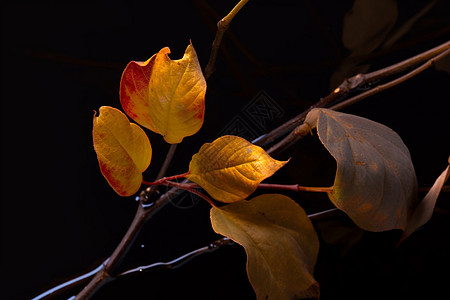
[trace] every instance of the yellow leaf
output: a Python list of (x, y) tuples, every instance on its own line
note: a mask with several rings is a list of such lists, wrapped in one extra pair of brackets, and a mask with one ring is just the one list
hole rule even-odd
[(319, 298), (319, 285), (313, 277), (314, 268), (319, 250), (319, 243), (317, 235), (311, 223), (303, 209), (288, 197), (277, 194), (265, 194), (246, 201), (241, 201), (220, 207), (212, 207), (211, 212), (211, 221), (213, 229), (218, 233), (226, 236), (244, 247), (247, 254), (247, 269), (248, 277), (256, 293), (257, 299), (272, 299), (276, 300), (306, 298)]
[(171, 50), (167, 47), (162, 49), (145, 62), (137, 62), (133, 61), (128, 64), (122, 75), (120, 86), (120, 101), (125, 112), (134, 120), (141, 125), (157, 133), (161, 134), (168, 143), (180, 143), (184, 137), (195, 134), (201, 127), (203, 123), (205, 107), (204, 103), (206, 88), (206, 82), (204, 78), (193, 46), (189, 44), (181, 60), (171, 60), (168, 55)]
[(244, 139), (236, 136), (227, 135), (219, 138), (213, 142), (204, 144), (196, 155), (192, 157), (189, 167), (189, 174), (185, 177), (196, 183), (206, 190), (212, 197), (219, 201), (227, 203), (235, 202), (244, 199), (256, 190), (259, 183), (263, 180), (271, 176), (280, 168), (288, 162), (286, 161), (279, 161), (272, 158), (260, 147), (252, 144)]
[(94, 115), (93, 124), (93, 136), (94, 148), (96, 152), (102, 174), (114, 190), (121, 196), (129, 196), (138, 191), (142, 181), (142, 174), (148, 167), (151, 161), (152, 151), (149, 139), (142, 129), (137, 125), (129, 122), (128, 118), (120, 111), (112, 107), (104, 106), (99, 109), (99, 116)]

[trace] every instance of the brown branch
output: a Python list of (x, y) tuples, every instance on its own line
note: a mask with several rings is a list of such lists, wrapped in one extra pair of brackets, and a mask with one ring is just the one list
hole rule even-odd
[[(164, 161), (162, 166), (161, 167), (155, 180), (155, 181), (159, 180), (164, 177), (171, 163), (176, 150), (178, 144), (171, 144), (167, 153)], [(141, 191), (139, 198), (143, 203), (147, 203), (156, 194), (158, 190), (158, 186), (151, 186), (146, 189)]]
[(358, 74), (350, 78), (344, 80), (334, 91), (300, 114), (263, 136), (254, 141), (259, 145), (264, 146), (273, 142), (282, 136), (287, 134), (293, 130), (296, 127), (302, 124), (308, 112), (313, 109), (326, 107), (348, 95), (351, 91), (365, 85), (371, 84), (382, 79), (386, 78), (405, 71), (422, 62), (429, 60), (450, 49), (450, 41), (443, 43), (443, 44), (398, 63), (381, 69), (376, 71), (364, 74)]
[[(301, 114), (301, 118), (298, 118), (294, 121), (299, 124), (283, 139), (265, 152), (272, 154), (277, 153), (290, 146), (307, 135), (308, 131), (303, 122), (307, 114), (311, 109), (326, 106), (324, 99), (334, 99), (334, 94), (340, 94), (343, 86), (346, 94), (352, 89), (364, 84), (379, 80), (388, 76), (382, 73), (386, 72), (390, 75), (404, 71), (419, 62), (423, 62), (425, 58), (428, 59), (426, 62), (408, 73), (387, 83), (377, 86), (367, 91), (348, 99), (342, 102), (329, 107), (330, 109), (339, 110), (373, 95), (397, 85), (417, 75), (430, 67), (437, 61), (441, 59), (450, 53), (450, 40), (440, 46), (392, 66), (366, 74), (360, 74), (344, 81), (344, 83), (331, 94), (317, 103)], [(291, 125), (284, 129), (291, 128), (295, 122), (287, 121)], [(258, 143), (265, 143), (267, 139), (259, 140)], [(332, 101), (326, 104), (330, 104)]]
[(218, 51), (219, 51), (223, 36), (225, 32), (229, 27), (232, 20), (236, 15), (249, 0), (240, 0), (238, 4), (232, 9), (229, 14), (222, 19), (217, 23), (217, 30), (215, 38), (213, 42), (210, 56), (209, 60), (205, 69), (205, 78), (208, 79), (212, 75), (215, 70), (215, 64), (217, 57)]
[(395, 86), (417, 75), (430, 67), (437, 61), (441, 59), (450, 53), (450, 49), (449, 49), (430, 59), (425, 63), (408, 73), (400, 77), (385, 84), (382, 84), (372, 89), (334, 105), (328, 108), (335, 110), (340, 110), (348, 106), (358, 102), (366, 98), (376, 94), (380, 92)]
[[(116, 268), (128, 251), (129, 249), (143, 225), (146, 221), (168, 203), (173, 196), (177, 193), (177, 188), (172, 189), (163, 195), (156, 201), (153, 203), (148, 203), (157, 190), (155, 185), (141, 192), (139, 199), (139, 206), (135, 216), (131, 224), (126, 233), (118, 245), (101, 270), (99, 270), (91, 280), (76, 297), (75, 299), (87, 299), (91, 296), (102, 286), (108, 282), (113, 278)], [(176, 144), (172, 144), (170, 147), (165, 160), (158, 174), (158, 177), (162, 178), (165, 174), (176, 150)]]

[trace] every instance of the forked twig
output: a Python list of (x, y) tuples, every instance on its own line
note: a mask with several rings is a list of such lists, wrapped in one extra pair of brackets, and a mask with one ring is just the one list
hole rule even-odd
[[(261, 146), (265, 146), (273, 142), (282, 136), (287, 134), (293, 131), (293, 129), (302, 124), (308, 112), (314, 108), (320, 108), (327, 107), (339, 100), (344, 98), (353, 90), (365, 85), (371, 85), (381, 80), (405, 71), (423, 62), (432, 60), (435, 61), (443, 57), (439, 55), (447, 52), (450, 48), (450, 41), (446, 42), (420, 54), (395, 64), (366, 74), (358, 74), (350, 78), (345, 79), (332, 93), (321, 99), (315, 104), (300, 114), (264, 135), (255, 140), (254, 142)], [(356, 97), (361, 97), (358, 101), (371, 95), (363, 93), (347, 100), (354, 99)], [(372, 90), (370, 90), (365, 93), (368, 93)], [(339, 107), (335, 108), (333, 109), (339, 109)], [(428, 62), (425, 63), (427, 66)]]
[[(307, 114), (311, 109), (316, 108), (326, 107), (338, 96), (334, 96), (342, 93), (341, 86), (345, 86), (345, 94), (347, 94), (350, 90), (362, 85), (388, 76), (384, 76), (383, 72), (390, 74), (398, 73), (407, 69), (419, 62), (423, 62), (426, 57), (426, 62), (404, 75), (386, 83), (377, 86), (369, 90), (329, 107), (330, 109), (339, 110), (358, 102), (373, 95), (397, 85), (417, 75), (430, 67), (437, 61), (441, 59), (450, 53), (450, 41), (445, 43), (424, 53), (425, 55), (419, 55), (389, 67), (366, 74), (359, 74), (351, 78), (344, 81), (345, 82), (331, 94), (327, 96), (328, 100), (324, 101), (324, 98), (297, 117), (290, 121), (288, 126), (283, 127), (284, 130), (289, 128), (291, 131), (287, 136), (267, 150), (266, 152), (273, 155), (292, 145), (309, 133), (302, 129), (301, 127)], [(258, 140), (258, 144), (268, 142), (267, 138)], [(275, 138), (274, 133), (268, 138)]]
[(205, 78), (208, 79), (212, 75), (215, 70), (215, 64), (222, 40), (224, 34), (229, 27), (232, 20), (236, 15), (249, 0), (240, 0), (238, 4), (231, 10), (229, 14), (220, 20), (217, 24), (217, 30), (216, 35), (213, 42), (210, 56), (209, 60), (205, 69)]

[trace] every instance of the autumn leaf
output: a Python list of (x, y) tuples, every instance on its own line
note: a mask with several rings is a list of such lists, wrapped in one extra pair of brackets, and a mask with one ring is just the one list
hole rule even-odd
[(342, 44), (349, 50), (350, 54), (348, 57), (344, 58), (333, 75), (330, 80), (330, 86), (333, 90), (346, 78), (353, 76), (359, 73), (366, 73), (370, 68), (370, 64), (363, 64), (364, 58), (370, 55), (376, 49), (381, 46), (388, 41), (392, 42), (392, 30), (397, 22), (398, 16), (398, 3), (394, 0), (379, 0), (375, 1), (355, 0), (351, 9), (345, 15), (343, 20), (342, 37)]
[(189, 173), (186, 178), (196, 183), (206, 190), (212, 197), (219, 201), (227, 203), (235, 202), (244, 199), (256, 190), (259, 183), (263, 180), (271, 176), (288, 161), (279, 161), (272, 158), (260, 147), (252, 144), (244, 139), (236, 136), (227, 135), (219, 138), (211, 143), (207, 143), (202, 146), (198, 153), (192, 157), (189, 167)]
[(138, 191), (142, 181), (142, 172), (146, 170), (150, 164), (152, 153), (152, 149), (148, 138), (142, 129), (137, 125), (129, 122), (128, 118), (120, 111), (114, 108), (106, 106), (102, 106), (99, 111), (99, 116), (94, 115), (93, 122), (93, 141), (101, 171), (103, 175), (114, 190), (121, 196), (129, 196)]
[(312, 276), (319, 249), (319, 242), (315, 230), (303, 209), (288, 197), (278, 194), (265, 194), (246, 201), (241, 201), (220, 207), (213, 207), (210, 214), (213, 229), (218, 233), (226, 236), (244, 247), (247, 254), (247, 271), (249, 280), (255, 290), (257, 299), (273, 299), (280, 300), (287, 299), (310, 298), (319, 296), (319, 285)]
[(315, 109), (311, 113), (317, 116), (317, 129), (320, 140), (337, 162), (337, 170), (332, 191), (328, 193), (330, 200), (340, 209), (347, 213), (356, 224), (363, 229), (371, 231), (383, 231), (393, 229), (406, 229), (407, 220), (417, 200), (417, 182), (409, 151), (399, 136), (391, 129), (383, 125), (361, 117), (325, 109)]
[(184, 137), (195, 134), (201, 127), (203, 123), (205, 107), (204, 103), (206, 88), (206, 82), (204, 78), (193, 46), (190, 44), (187, 48), (183, 57), (178, 60), (171, 60), (168, 55), (171, 50), (167, 47), (162, 49), (145, 62), (130, 62), (123, 72), (120, 85), (120, 101), (125, 112), (135, 121), (141, 125), (157, 133), (161, 134), (168, 143), (180, 143)]
[[(448, 165), (446, 169), (442, 172), (426, 195), (422, 200), (417, 206), (408, 222), (406, 229), (400, 242), (404, 240), (420, 227), (429, 221), (433, 213), (436, 202), (442, 188), (444, 184), (448, 179), (450, 175), (450, 165)], [(450, 162), (450, 156), (448, 160)]]

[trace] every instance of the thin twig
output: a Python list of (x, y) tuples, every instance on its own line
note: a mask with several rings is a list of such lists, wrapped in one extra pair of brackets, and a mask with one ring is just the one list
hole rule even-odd
[(206, 246), (202, 247), (185, 254), (179, 257), (168, 262), (158, 262), (148, 265), (142, 266), (128, 270), (117, 275), (117, 278), (128, 276), (133, 274), (151, 271), (163, 269), (175, 269), (180, 267), (194, 258), (200, 255), (213, 252), (224, 246), (235, 244), (232, 240), (226, 237), (223, 237)]
[[(100, 269), (91, 280), (76, 297), (75, 299), (87, 299), (92, 295), (102, 286), (113, 278), (115, 270), (132, 245), (135, 238), (146, 221), (169, 202), (172, 196), (177, 192), (177, 188), (172, 189), (163, 195), (156, 201), (150, 204), (148, 202), (157, 190), (153, 186), (141, 192), (139, 199), (140, 204), (133, 220), (130, 226), (121, 241), (107, 261), (103, 268)], [(170, 147), (165, 160), (158, 174), (158, 178), (164, 176), (173, 157), (176, 149), (176, 144), (170, 145)]]
[[(157, 176), (155, 180), (156, 181), (164, 177), (171, 163), (176, 150), (178, 144), (171, 144), (168, 151), (166, 155), (166, 157)], [(156, 186), (151, 186), (146, 189), (141, 191), (140, 195), (139, 196), (139, 200), (143, 203), (148, 203), (158, 191), (158, 187)], [(144, 181), (143, 182), (145, 185)]]
[[(190, 252), (183, 255), (169, 262), (159, 262), (144, 266), (142, 266), (128, 270), (117, 275), (117, 277), (134, 274), (161, 268), (168, 269), (174, 269), (179, 267), (183, 265), (190, 260), (195, 257), (203, 254), (212, 252), (224, 246), (232, 245), (236, 244), (232, 240), (226, 237), (223, 237), (206, 246), (202, 247)], [(318, 221), (335, 217), (335, 216), (342, 215), (342, 211), (337, 208), (332, 208), (327, 210), (307, 215), (309, 219), (314, 221)]]
[(162, 208), (169, 203), (171, 199), (177, 195), (180, 191), (178, 188), (173, 188), (161, 196), (158, 200), (151, 204), (146, 204), (141, 201), (134, 219), (128, 230), (122, 240), (116, 248), (106, 264), (94, 277), (75, 298), (76, 300), (81, 299), (87, 299), (91, 296), (102, 286), (114, 278), (114, 271), (118, 264), (123, 258), (129, 249), (138, 233), (142, 227), (142, 225)]
[(222, 39), (225, 32), (229, 27), (232, 20), (236, 15), (249, 0), (240, 0), (238, 4), (232, 9), (229, 14), (222, 19), (217, 23), (217, 30), (216, 35), (213, 42), (210, 56), (209, 60), (205, 69), (205, 78), (208, 79), (212, 75), (215, 70), (215, 64), (217, 57), (218, 51), (219, 51)]
[(374, 88), (355, 96), (344, 101), (336, 104), (328, 108), (335, 110), (340, 110), (348, 106), (358, 102), (366, 98), (376, 94), (380, 92), (395, 86), (417, 75), (430, 67), (437, 61), (441, 59), (450, 53), (450, 49), (449, 49), (430, 59), (425, 63), (408, 73), (400, 77), (385, 84), (382, 84)]
[[(439, 52), (438, 54), (430, 58), (423, 64), (406, 74), (400, 77), (350, 98), (342, 102), (329, 107), (330, 109), (339, 110), (373, 95), (397, 85), (417, 75), (430, 67), (437, 61), (441, 59), (450, 53), (450, 41), (441, 45), (444, 50)], [(288, 147), (292, 145), (302, 138), (306, 136), (307, 132), (304, 130), (302, 122), (308, 113), (303, 113), (305, 116), (297, 120), (300, 124), (279, 142), (271, 147), (266, 152), (270, 154), (278, 153)], [(396, 72), (400, 70), (404, 71), (407, 67), (403, 62), (393, 66), (398, 66), (398, 70), (392, 67), (385, 68), (386, 72)], [(381, 70), (366, 74), (371, 78), (379, 79), (383, 76)], [(351, 78), (361, 81), (366, 81), (367, 76), (362, 74), (361, 74)], [(312, 107), (323, 107), (320, 103), (323, 99)], [(417, 61), (416, 56), (406, 61)], [(435, 53), (436, 51), (429, 52), (432, 50), (425, 52), (428, 53)], [(306, 110), (309, 112), (310, 109)]]
[(394, 75), (403, 72), (408, 69), (413, 67), (418, 64), (437, 56), (450, 48), (450, 41), (443, 43), (443, 44), (398, 63), (367, 74), (358, 74), (350, 78), (346, 79), (331, 93), (303, 112), (285, 123), (266, 134), (256, 139), (254, 142), (261, 146), (265, 146), (273, 142), (282, 136), (292, 131), (292, 130), (303, 122), (308, 112), (314, 108), (319, 108), (326, 107), (348, 95), (351, 91), (365, 85), (369, 85), (380, 80)]
[[(165, 269), (174, 269), (180, 267), (194, 258), (200, 255), (213, 252), (227, 245), (234, 245), (233, 241), (226, 237), (223, 237), (211, 243), (207, 246), (197, 249), (181, 256), (168, 262), (159, 262), (148, 265), (134, 268), (118, 274), (112, 279), (123, 278), (135, 274), (154, 270)], [(54, 297), (64, 292), (74, 288), (80, 285), (91, 278), (104, 267), (106, 261), (93, 270), (88, 272), (68, 281), (58, 285), (44, 292), (32, 299), (33, 300), (49, 299), (50, 297)]]
[(79, 276), (70, 280), (60, 284), (44, 292), (33, 298), (31, 299), (34, 300), (39, 300), (57, 296), (64, 292), (76, 287), (87, 281), (104, 268), (105, 263), (109, 260), (107, 259), (95, 269)]

